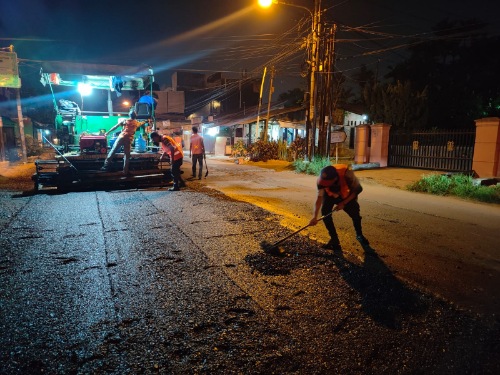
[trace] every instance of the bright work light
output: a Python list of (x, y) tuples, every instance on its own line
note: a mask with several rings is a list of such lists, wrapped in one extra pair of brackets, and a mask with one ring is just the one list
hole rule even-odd
[(77, 86), (78, 91), (81, 95), (82, 96), (87, 96), (91, 94), (92, 92), (92, 88), (90, 84), (79, 82)]

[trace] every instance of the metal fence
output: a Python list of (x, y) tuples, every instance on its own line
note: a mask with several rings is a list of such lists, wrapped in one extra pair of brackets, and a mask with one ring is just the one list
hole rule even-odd
[(388, 165), (392, 167), (403, 167), (429, 169), (455, 172), (472, 173), (472, 164), (475, 140), (475, 131), (471, 130), (421, 131), (416, 130), (410, 131), (400, 131), (391, 131), (389, 142), (389, 154)]

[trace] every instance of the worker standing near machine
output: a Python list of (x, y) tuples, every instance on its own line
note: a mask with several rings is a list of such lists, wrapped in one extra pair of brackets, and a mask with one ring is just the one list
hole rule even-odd
[(151, 94), (151, 91), (147, 90), (139, 99), (138, 102), (140, 103), (144, 103), (148, 104), (150, 109), (151, 113), (156, 109), (158, 103), (158, 99), (155, 96), (155, 94)]
[(104, 165), (100, 170), (106, 171), (110, 171), (110, 162), (115, 153), (123, 146), (123, 173), (127, 175), (129, 172), (129, 168), (131, 151), (131, 147), (134, 137), (136, 130), (143, 124), (135, 120), (137, 116), (135, 110), (130, 110), (128, 119), (120, 121), (109, 130), (105, 134), (106, 136), (111, 133), (120, 126), (124, 127), (121, 132), (115, 141), (105, 160)]
[(190, 141), (190, 155), (192, 159), (192, 178), (196, 178), (197, 165), (199, 165), (198, 178), (200, 181), (202, 178), (203, 164), (203, 160), (205, 153), (204, 142), (203, 137), (198, 134), (198, 127), (193, 125), (192, 129), (192, 133)]
[(168, 190), (171, 191), (179, 191), (181, 187), (185, 187), (185, 183), (181, 176), (181, 168), (183, 161), (183, 153), (182, 146), (175, 141), (172, 137), (165, 135), (161, 135), (157, 132), (152, 132), (150, 135), (151, 141), (156, 145), (160, 144), (163, 152), (167, 154), (170, 158), (171, 166), (171, 173), (173, 181), (173, 187)]

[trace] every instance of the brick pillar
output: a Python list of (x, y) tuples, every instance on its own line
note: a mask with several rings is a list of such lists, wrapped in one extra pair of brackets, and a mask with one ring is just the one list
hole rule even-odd
[(475, 120), (476, 130), (476, 135), (474, 151), (472, 168), (480, 178), (500, 177), (500, 118), (496, 117), (486, 118)]
[(388, 159), (389, 138), (389, 134), (391, 126), (387, 124), (381, 123), (371, 125), (371, 136), (370, 159), (370, 163), (379, 163), (381, 167), (387, 167)]
[(370, 159), (369, 134), (370, 129), (369, 125), (360, 125), (355, 128), (356, 129), (355, 138), (355, 163), (360, 164), (368, 163)]

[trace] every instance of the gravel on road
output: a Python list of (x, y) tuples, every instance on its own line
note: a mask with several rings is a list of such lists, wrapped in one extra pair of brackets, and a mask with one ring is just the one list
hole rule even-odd
[(194, 184), (188, 189), (175, 193), (160, 189), (85, 192), (12, 197), (13, 193), (1, 192), (0, 253), (0, 373), (16, 374), (35, 373), (160, 373), (164, 374), (207, 373), (242, 374), (494, 374), (500, 372), (500, 322), (465, 312), (437, 297), (418, 290), (400, 280), (373, 249), (366, 247), (362, 261), (345, 253), (331, 253), (306, 237), (298, 236), (283, 244), (288, 256), (274, 257), (263, 252), (259, 244), (263, 241), (271, 242), (289, 233), (279, 222), (278, 216), (246, 203), (236, 202), (217, 192)]

